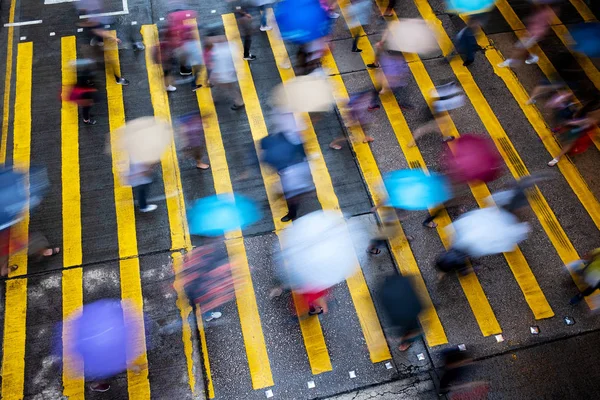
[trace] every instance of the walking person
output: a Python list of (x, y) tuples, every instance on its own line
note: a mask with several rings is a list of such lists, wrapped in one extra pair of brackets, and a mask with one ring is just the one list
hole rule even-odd
[(481, 28), (483, 16), (474, 15), (469, 17), (466, 23), (466, 27), (459, 31), (455, 38), (456, 46), (459, 52), (463, 57), (463, 66), (467, 67), (475, 61), (475, 55), (477, 51), (483, 50), (477, 43), (475, 35), (477, 30)]
[(383, 15), (385, 17), (392, 17), (394, 12), (395, 7), (397, 2), (397, 0), (388, 0), (388, 4), (385, 11)]
[(250, 53), (250, 47), (251, 49), (253, 30), (254, 32), (252, 16), (246, 11), (240, 7), (236, 7), (236, 14), (237, 19), (241, 37), (243, 42), (243, 59), (247, 61), (252, 61), (256, 60), (256, 56)]
[(76, 83), (69, 90), (66, 99), (78, 105), (82, 109), (83, 123), (87, 125), (94, 125), (98, 122), (91, 117), (91, 110), (97, 98), (97, 90), (95, 87), (93, 70), (96, 63), (90, 59), (83, 59), (75, 62), (73, 64), (76, 69), (77, 79)]
[(247, 0), (248, 4), (257, 8), (259, 12), (260, 16), (260, 31), (267, 31), (272, 30), (272, 27), (268, 25), (268, 9), (273, 7), (274, 0)]
[(203, 170), (207, 170), (211, 166), (207, 163), (203, 162), (203, 160), (206, 156), (206, 147), (202, 119), (199, 113), (196, 111), (177, 118), (175, 125), (178, 132), (183, 138), (186, 147), (186, 153), (193, 157), (196, 163), (196, 168)]
[(192, 75), (191, 86), (193, 92), (202, 87), (202, 83), (199, 83), (204, 66), (204, 62), (203, 51), (201, 43), (193, 34), (193, 30), (188, 30), (183, 38), (182, 44), (176, 49), (176, 53), (177, 57), (180, 61), (180, 74), (185, 75), (187, 74)]
[(598, 289), (600, 289), (600, 248), (596, 248), (586, 254), (583, 258), (572, 263), (567, 266), (568, 270), (573, 270), (576, 274), (580, 276), (586, 288), (570, 299), (570, 304), (574, 305), (578, 304), (586, 297), (590, 296)]
[(283, 169), (278, 172), (280, 178), (284, 196), (288, 206), (288, 212), (285, 216), (281, 218), (281, 222), (287, 222), (295, 220), (298, 216), (298, 211), (303, 200), (308, 196), (315, 193), (316, 189), (313, 182), (310, 168), (308, 163), (305, 159), (304, 161), (297, 163)]
[(130, 163), (129, 168), (125, 176), (125, 182), (133, 188), (134, 197), (140, 211), (144, 213), (151, 212), (157, 209), (157, 205), (148, 203), (147, 199), (150, 186), (153, 180), (152, 177), (153, 170), (152, 169), (153, 166), (149, 164), (134, 163)]
[(172, 33), (167, 29), (163, 29), (159, 31), (159, 42), (153, 51), (153, 58), (155, 63), (161, 66), (163, 71), (164, 84), (166, 92), (173, 92), (178, 89), (174, 86), (174, 79), (173, 74), (174, 74), (178, 64), (175, 52), (174, 41), (172, 37)]
[(359, 53), (363, 51), (358, 46), (361, 30), (366, 28), (369, 24), (372, 4), (371, 0), (356, 0), (346, 8), (346, 10), (348, 17), (348, 26), (353, 37), (352, 52)]
[(374, 67), (378, 68), (375, 73), (376, 83), (375, 88), (372, 93), (371, 103), (369, 107), (370, 111), (376, 110), (380, 108), (378, 101), (379, 96), (389, 91), (397, 95), (400, 109), (411, 110), (413, 107), (402, 89), (406, 87), (408, 83), (408, 78), (410, 74), (408, 65), (401, 52), (388, 50), (380, 53)]
[(233, 104), (230, 108), (235, 111), (244, 107), (244, 103), (240, 91), (237, 86), (237, 76), (232, 57), (235, 51), (239, 51), (234, 44), (228, 42), (224, 35), (209, 36), (208, 40), (212, 43), (211, 54), (211, 58), (212, 66), (210, 75), (211, 81), (227, 98), (231, 100)]

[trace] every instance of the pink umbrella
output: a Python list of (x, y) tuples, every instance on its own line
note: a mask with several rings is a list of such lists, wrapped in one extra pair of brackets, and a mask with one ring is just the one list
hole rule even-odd
[(502, 159), (496, 148), (491, 140), (479, 135), (471, 134), (465, 134), (452, 143), (452, 151), (448, 150), (444, 158), (446, 171), (451, 178), (456, 182), (480, 181), (487, 182), (491, 181), (501, 176)]

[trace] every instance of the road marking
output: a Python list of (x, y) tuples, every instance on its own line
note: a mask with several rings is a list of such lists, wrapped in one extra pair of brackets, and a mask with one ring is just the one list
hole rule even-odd
[(92, 14), (88, 14), (79, 16), (80, 19), (95, 18), (100, 17), (111, 16), (124, 15), (129, 13), (128, 4), (127, 0), (122, 0), (122, 11), (109, 12)]
[[(125, 115), (123, 99), (122, 86), (116, 83), (114, 76), (120, 74), (120, 66), (118, 49), (115, 41), (111, 40), (105, 44), (105, 70), (110, 136), (110, 144), (112, 156), (112, 167), (114, 183), (115, 210), (116, 214), (119, 255), (121, 295), (124, 307), (128, 299), (133, 306), (130, 313), (124, 313), (126, 324), (135, 324), (135, 326), (144, 326), (143, 307), (143, 301), (137, 243), (136, 228), (132, 189), (128, 186), (124, 186), (121, 182), (122, 167), (128, 165), (127, 155), (117, 144), (118, 139), (114, 132), (125, 124)], [(136, 339), (136, 343), (143, 348), (142, 355), (134, 360), (127, 354), (127, 360), (130, 366), (127, 370), (128, 391), (130, 399), (150, 400), (150, 385), (148, 379), (148, 364), (145, 334), (142, 330)], [(134, 371), (131, 367), (132, 363), (140, 367), (138, 371)], [(116, 37), (115, 31), (110, 31), (112, 38)]]
[[(190, 251), (192, 247), (185, 214), (185, 204), (181, 185), (180, 174), (175, 145), (173, 140), (170, 147), (163, 157), (161, 162), (165, 192), (171, 194), (175, 192), (176, 196), (167, 196), (166, 200), (169, 219), (171, 239), (171, 249), (175, 251), (182, 249)], [(167, 95), (164, 86), (162, 68), (154, 63), (152, 51), (158, 44), (158, 31), (155, 25), (143, 25), (141, 30), (145, 47), (145, 59), (152, 104), (156, 118), (171, 122), (170, 109)], [(192, 310), (186, 295), (179, 289), (177, 302), (183, 324), (182, 337), (188, 370), (188, 383), (192, 392), (196, 392), (196, 384), (194, 371), (193, 346), (188, 317)], [(197, 313), (196, 317), (197, 327), (199, 331), (204, 362), (208, 376), (207, 381), (209, 394), (212, 388), (207, 348), (201, 313), (198, 306), (196, 309)], [(174, 253), (173, 258), (173, 268), (175, 273), (179, 272), (181, 264), (181, 258)]]
[(80, 0), (44, 0), (44, 5), (56, 4), (63, 3), (79, 1)]
[[(491, 108), (475, 82), (469, 70), (463, 66), (460, 57), (453, 57), (449, 61), (454, 74), (460, 83), (478, 115), (514, 177), (519, 179), (530, 174), (528, 170), (512, 144)], [(529, 203), (564, 264), (580, 259), (576, 251), (540, 190), (536, 187), (528, 195)], [(432, 23), (438, 34), (437, 39), (443, 54), (448, 54), (453, 48), (452, 42), (443, 28), (440, 20), (437, 19), (428, 3), (424, 0), (414, 0), (421, 15), (424, 19)], [(504, 68), (497, 68), (497, 64), (503, 60), (495, 51), (487, 50), (486, 56), (492, 65), (496, 74), (513, 73)], [(573, 280), (581, 290), (585, 287), (580, 278), (572, 274)], [(586, 299), (588, 306), (592, 304), (589, 295)], [(521, 96), (526, 97), (526, 93)]]
[(33, 20), (29, 21), (17, 22), (6, 23), (5, 22), (4, 27), (15, 27), (31, 25), (40, 24), (44, 21), (41, 20)]
[[(3, 350), (2, 373), (2, 387), (1, 398), (7, 400), (18, 400), (23, 398), (24, 388), (25, 352), (27, 303), (27, 277), (21, 278), (27, 274), (27, 245), (29, 226), (29, 211), (25, 209), (23, 219), (10, 229), (10, 248), (14, 248), (18, 242), (25, 243), (24, 248), (10, 256), (8, 265), (18, 265), (18, 269), (8, 275), (12, 278), (18, 278), (6, 280)], [(16, 88), (13, 133), (13, 162), (15, 167), (24, 172), (28, 172), (30, 167), (31, 136), (31, 107), (33, 43), (19, 43), (17, 57)]]
[(597, 21), (597, 19), (593, 13), (589, 8), (584, 2), (583, 0), (569, 0), (583, 18), (585, 22), (590, 22)]
[[(82, 265), (82, 238), (80, 191), (80, 171), (78, 125), (78, 108), (76, 104), (64, 98), (69, 94), (65, 91), (76, 82), (76, 71), (72, 64), (76, 59), (76, 40), (74, 36), (61, 37), (61, 60), (63, 97), (61, 111), (61, 147), (62, 153), (61, 166), (63, 243), (62, 247), (63, 267), (70, 267)], [(71, 334), (67, 329), (63, 329), (62, 344), (65, 364), (63, 368), (63, 394), (73, 400), (84, 400), (84, 378), (76, 373), (83, 371), (83, 362), (82, 358), (66, 357), (64, 350), (72, 341)], [(62, 296), (63, 320), (69, 317), (74, 317), (76, 312), (80, 314), (83, 301), (83, 277), (81, 268), (69, 268), (62, 271)]]
[[(524, 296), (536, 319), (551, 318), (554, 314), (527, 262), (519, 247), (514, 250), (503, 254)], [(414, 161), (425, 164), (420, 153), (417, 148), (407, 148), (407, 143), (413, 138), (408, 134), (410, 131), (392, 93), (389, 92), (381, 96), (384, 105), (384, 97), (391, 102), (394, 108), (393, 112), (387, 114), (393, 126), (399, 142), (409, 162)], [(430, 106), (429, 99), (431, 91), (436, 89), (418, 54), (407, 54), (405, 56), (412, 73), (424, 98)], [(469, 186), (474, 197), (481, 208), (487, 207), (486, 199), (492, 196), (486, 184), (474, 184)], [(445, 113), (450, 124), (446, 129), (443, 125), (439, 126), (446, 136), (460, 137), (459, 133), (452, 119)], [(450, 141), (449, 148), (454, 151), (454, 143)], [(395, 13), (392, 19), (397, 20)], [(401, 126), (394, 126), (401, 122)], [(380, 12), (385, 12), (383, 7)], [(369, 49), (372, 49), (369, 42)]]
[[(355, 307), (371, 359), (373, 363), (389, 360), (391, 356), (376, 310), (363, 274), (360, 265), (358, 258), (355, 259), (357, 273), (347, 279), (348, 288)], [(303, 133), (306, 151), (310, 158), (310, 168), (315, 185), (318, 199), (323, 209), (332, 211), (343, 218), (338, 199), (335, 193), (332, 181), (327, 167), (310, 118), (308, 113), (301, 113), (296, 115), (299, 124), (306, 127)], [(280, 65), (290, 64), (289, 56), (279, 33), (277, 25), (271, 10), (267, 10), (274, 29), (267, 32), (281, 79), (284, 82), (295, 77), (293, 69), (282, 69)], [(275, 219), (276, 230), (281, 222)]]
[[(496, 3), (498, 9), (509, 24), (519, 39), (523, 40), (527, 35), (526, 27), (521, 21), (506, 0), (498, 0)], [(533, 53), (539, 56), (539, 60), (537, 64), (545, 75), (549, 80), (558, 75), (558, 71), (554, 67), (542, 49), (537, 44), (532, 47)], [(592, 139), (596, 147), (600, 150), (600, 129), (595, 127)], [(573, 94), (568, 87), (567, 88), (568, 91)], [(573, 98), (577, 101), (580, 101), (575, 97)], [(563, 40), (562, 36), (559, 37)]]
[[(13, 43), (14, 27), (9, 25), (7, 36), (6, 65), (6, 69), (4, 86), (3, 105), (3, 111), (2, 130), (0, 140), (0, 165), (4, 165), (6, 160), (8, 129), (10, 114), (10, 100), (13, 62)], [(16, 0), (11, 0), (9, 12), (9, 23), (14, 23), (15, 8)]]

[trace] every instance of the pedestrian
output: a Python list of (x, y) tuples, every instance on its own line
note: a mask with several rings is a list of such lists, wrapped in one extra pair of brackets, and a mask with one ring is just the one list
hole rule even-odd
[(91, 117), (91, 110), (97, 98), (97, 91), (93, 78), (93, 70), (96, 63), (90, 59), (82, 59), (73, 63), (73, 65), (76, 70), (77, 79), (74, 85), (68, 89), (66, 100), (73, 102), (82, 109), (83, 122), (87, 125), (94, 125), (98, 122)]
[(239, 49), (233, 44), (228, 42), (225, 36), (220, 34), (211, 36), (207, 39), (213, 44), (210, 51), (212, 67), (210, 73), (211, 81), (219, 90), (225, 96), (233, 103), (231, 107), (232, 110), (239, 110), (245, 106), (239, 89), (237, 85), (237, 76), (232, 56)]
[[(400, 228), (395, 211), (389, 210), (383, 213), (383, 217), (381, 226), (378, 226), (378, 230), (375, 236), (370, 241), (366, 250), (366, 252), (373, 255), (377, 255), (381, 253), (381, 249), (385, 247), (387, 241), (392, 238), (398, 236), (400, 232)], [(411, 240), (413, 238), (407, 238), (407, 240)]]
[(288, 212), (285, 216), (281, 218), (282, 223), (292, 221), (297, 218), (301, 203), (307, 197), (315, 193), (315, 189), (308, 161), (304, 160), (303, 161), (292, 165), (283, 169), (278, 172), (280, 178), (284, 196), (288, 206)]
[(345, 9), (348, 17), (348, 26), (353, 37), (352, 52), (362, 53), (362, 51), (358, 46), (361, 30), (369, 25), (372, 4), (371, 0), (356, 0)]
[(133, 188), (134, 196), (140, 211), (144, 213), (153, 211), (157, 209), (157, 205), (153, 204), (148, 204), (147, 200), (149, 187), (152, 182), (153, 165), (137, 163), (130, 163), (128, 171), (125, 174), (125, 182)]
[[(348, 102), (346, 106), (348, 111), (349, 118), (347, 123), (350, 132), (354, 131), (353, 127), (360, 127), (363, 132), (372, 122), (374, 117), (370, 111), (375, 110), (372, 106), (373, 91), (369, 90), (351, 94)], [(330, 148), (336, 150), (341, 150), (341, 144), (347, 140), (346, 136), (341, 136), (334, 139), (329, 145)], [(374, 141), (374, 138), (365, 134), (363, 138), (357, 138), (364, 143), (369, 143)]]
[(388, 4), (385, 11), (383, 15), (385, 17), (391, 17), (394, 15), (394, 11), (397, 1), (398, 0), (388, 0)]
[[(448, 395), (450, 392), (455, 393), (466, 388), (473, 388), (466, 381), (465, 377), (469, 372), (473, 363), (472, 356), (465, 350), (461, 350), (459, 347), (455, 346), (442, 351), (443, 364), (440, 373), (440, 379), (438, 391), (438, 396)], [(488, 396), (465, 396), (464, 398), (483, 399)], [(456, 398), (463, 398), (457, 393)], [(453, 395), (449, 398), (455, 398)]]
[(190, 28), (185, 34), (181, 45), (176, 50), (177, 57), (180, 61), (180, 74), (185, 75), (191, 75), (192, 77), (191, 83), (192, 91), (195, 91), (202, 87), (200, 80), (204, 66), (203, 50), (200, 40), (194, 36), (193, 32)]
[(456, 47), (463, 56), (463, 66), (470, 66), (474, 61), (476, 52), (484, 50), (477, 44), (475, 34), (478, 29), (481, 29), (482, 21), (482, 15), (471, 15), (466, 22), (466, 27), (459, 31), (455, 38)]
[(178, 63), (175, 52), (176, 47), (174, 46), (175, 42), (172, 32), (167, 29), (161, 29), (159, 32), (159, 42), (153, 51), (153, 58), (155, 63), (161, 66), (163, 71), (164, 87), (167, 92), (173, 92), (178, 89), (173, 85), (174, 81), (173, 75)]
[(337, 0), (320, 0), (321, 7), (327, 12), (327, 14), (330, 19), (336, 19), (340, 17), (340, 14), (334, 11), (337, 5)]
[(416, 140), (427, 133), (432, 132), (438, 132), (442, 137), (443, 142), (454, 140), (454, 136), (444, 134), (446, 127), (450, 125), (451, 121), (448, 111), (462, 107), (465, 103), (465, 97), (461, 88), (454, 81), (443, 85), (436, 86), (435, 90), (431, 92), (431, 119), (413, 132), (413, 139), (408, 145), (410, 148), (416, 146)]
[(324, 36), (301, 45), (299, 47), (296, 59), (298, 63), (298, 75), (308, 75), (312, 73), (320, 73), (321, 58), (322, 58), (327, 47)]
[(576, 274), (580, 276), (583, 284), (586, 286), (582, 291), (570, 299), (570, 304), (574, 305), (578, 304), (586, 297), (590, 296), (598, 289), (600, 289), (600, 248), (596, 248), (586, 254), (583, 258), (572, 263), (566, 267), (570, 270), (574, 270)]
[(243, 59), (247, 61), (252, 61), (256, 60), (256, 55), (251, 54), (250, 50), (252, 41), (253, 30), (253, 23), (252, 16), (246, 11), (240, 7), (237, 7), (235, 14), (237, 18), (241, 37), (243, 42)]
[(196, 163), (196, 168), (203, 170), (209, 169), (210, 165), (202, 161), (206, 156), (206, 148), (202, 118), (198, 112), (196, 111), (184, 115), (176, 119), (175, 126), (180, 136), (182, 136), (185, 146), (186, 153), (190, 156), (193, 157)]
[(469, 265), (469, 256), (463, 251), (451, 247), (451, 248), (445, 251), (437, 257), (435, 266), (438, 271), (438, 281), (440, 281), (448, 274), (454, 272), (464, 276), (470, 273), (472, 269)]
[(19, 267), (18, 265), (9, 265), (9, 261), (10, 255), (14, 254), (27, 248), (28, 260), (33, 263), (37, 263), (55, 255), (59, 254), (61, 249), (50, 245), (46, 237), (42, 234), (38, 232), (33, 232), (27, 238), (27, 235), (23, 237), (11, 238), (11, 226), (0, 230), (0, 276), (4, 277), (8, 276), (10, 272), (16, 271)]
[(274, 0), (247, 0), (250, 6), (256, 7), (258, 9), (260, 16), (260, 31), (268, 31), (273, 29), (268, 23), (268, 9), (273, 7)]
[(533, 4), (533, 14), (529, 18), (527, 24), (526, 37), (515, 44), (509, 58), (498, 64), (498, 67), (512, 67), (519, 64), (524, 60), (526, 64), (536, 64), (539, 60), (539, 56), (531, 52), (532, 47), (533, 47), (546, 36), (549, 30), (556, 11), (558, 12), (558, 5), (551, 6), (547, 4)]
[(378, 101), (379, 96), (390, 90), (397, 97), (400, 108), (407, 110), (413, 109), (413, 106), (407, 98), (404, 90), (407, 86), (410, 73), (408, 64), (400, 51), (385, 50), (378, 53), (376, 62), (368, 65), (377, 69), (375, 73), (375, 88), (372, 93), (372, 99), (369, 108), (370, 111), (376, 110), (380, 108)]

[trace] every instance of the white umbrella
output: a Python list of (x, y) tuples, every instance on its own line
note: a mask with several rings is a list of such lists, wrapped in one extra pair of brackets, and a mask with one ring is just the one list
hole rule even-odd
[(424, 20), (418, 19), (401, 19), (398, 21), (394, 21), (389, 24), (385, 43), (388, 50), (400, 51), (410, 53), (417, 53), (423, 55), (427, 55), (439, 51), (435, 34), (428, 24)]
[(336, 213), (329, 211), (315, 211), (296, 220), (290, 228), (284, 230), (281, 235), (283, 260), (287, 272), (281, 275), (288, 277), (288, 284), (291, 289), (300, 292), (313, 292), (327, 289), (346, 279), (355, 272), (357, 265), (354, 247), (343, 218)]
[(289, 80), (285, 83), (280, 84), (273, 90), (272, 97), (272, 104), (278, 108), (290, 112), (325, 112), (330, 110), (335, 100), (332, 93), (332, 89), (326, 78), (313, 75), (307, 75), (294, 78)]
[(160, 161), (161, 157), (172, 142), (173, 134), (169, 125), (152, 117), (142, 117), (129, 122), (115, 133), (119, 139), (121, 147), (127, 152), (132, 163), (151, 164)]
[(528, 223), (521, 222), (512, 214), (495, 207), (490, 207), (467, 212), (454, 221), (449, 231), (454, 228), (454, 236), (453, 247), (457, 249), (465, 252), (471, 256), (477, 257), (513, 251), (517, 244), (526, 239), (530, 229)]

